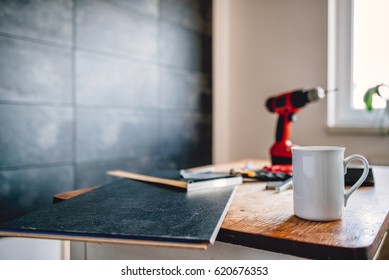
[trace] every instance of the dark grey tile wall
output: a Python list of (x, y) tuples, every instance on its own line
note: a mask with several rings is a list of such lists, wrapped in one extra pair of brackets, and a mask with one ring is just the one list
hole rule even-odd
[(141, 172), (150, 168), (165, 168), (161, 161), (156, 155), (150, 155), (145, 157), (139, 157), (131, 159), (120, 160), (98, 161), (82, 163), (78, 164), (76, 173), (77, 175), (77, 185), (80, 187), (84, 187), (97, 186), (112, 181), (113, 178), (105, 174), (109, 170), (130, 170), (133, 172)]
[(148, 14), (156, 16), (160, 15), (159, 14), (159, 0), (141, 0), (143, 1), (135, 0), (107, 0), (110, 2), (119, 6), (123, 8), (127, 8), (142, 12)]
[(201, 33), (205, 33), (209, 35), (212, 33), (212, 1), (206, 0), (195, 1), (191, 0), (161, 0), (161, 17), (165, 20), (178, 25), (197, 31)]
[(46, 40), (49, 42), (64, 44), (70, 46), (72, 42), (72, 17), (73, 1), (67, 0), (36, 0), (32, 1), (12, 0), (1, 0), (0, 11), (0, 32), (9, 35), (26, 37), (38, 40)]
[(211, 129), (210, 121), (199, 113), (185, 112), (166, 112), (161, 115), (161, 152), (162, 159), (166, 161), (166, 165), (174, 168), (177, 164), (183, 166), (188, 162), (192, 162), (194, 166), (203, 164), (204, 162), (203, 153), (211, 153), (211, 145), (206, 144), (211, 141)]
[(114, 159), (135, 158), (158, 153), (158, 117), (157, 113), (152, 111), (138, 112), (116, 109), (87, 109), (81, 108), (78, 112), (76, 123), (77, 123), (77, 133), (78, 137), (77, 144), (77, 163)]
[[(81, 51), (77, 53), (76, 77), (77, 101), (77, 105), (102, 106), (122, 106), (136, 108), (158, 108), (158, 88), (159, 84), (158, 69), (158, 65), (128, 60), (119, 59), (114, 57), (104, 56), (96, 54), (90, 54)], [(143, 93), (141, 99), (139, 93)]]
[(74, 185), (74, 167), (71, 165), (60, 165), (56, 166), (51, 166), (24, 168), (0, 171), (0, 220), (4, 221), (17, 216), (24, 214), (28, 212), (51, 204), (54, 195), (63, 192), (72, 190)]
[(131, 9), (124, 9), (113, 5), (105, 1), (87, 0), (78, 1), (76, 21), (77, 27), (77, 46), (95, 50), (149, 60), (156, 61), (158, 52), (158, 17), (148, 16)]
[(66, 103), (70, 104), (72, 102), (71, 81), (71, 53), (68, 49), (49, 46), (32, 42), (20, 40), (12, 38), (0, 37), (0, 66), (1, 70), (0, 81), (0, 100), (41, 103), (49, 102), (52, 103)]
[(212, 1), (199, 0), (1, 0), (0, 9), (0, 223), (51, 203), (54, 194), (78, 188), (104, 184), (114, 179), (105, 174), (107, 170), (124, 169), (136, 172), (152, 168), (182, 168), (211, 163), (212, 121), (212, 33)]
[(0, 168), (13, 167), (21, 167), (26, 165), (55, 163), (62, 162), (71, 162), (73, 157), (72, 135), (73, 129), (72, 108), (68, 107), (46, 106), (38, 106), (6, 104), (0, 104)]
[(197, 111), (201, 110), (202, 106), (201, 102), (202, 96), (207, 94), (210, 89), (209, 76), (205, 74), (197, 72), (192, 72), (185, 69), (172, 69), (163, 67), (161, 73), (161, 108), (176, 111)]
[(161, 42), (160, 47), (161, 51), (160, 58), (161, 62), (169, 66), (174, 66), (182, 68), (189, 69), (193, 71), (201, 71), (201, 61), (202, 53), (195, 51), (201, 49), (202, 43), (202, 35), (194, 32), (190, 30), (182, 28), (176, 25), (171, 24), (167, 22), (162, 22), (161, 27)]

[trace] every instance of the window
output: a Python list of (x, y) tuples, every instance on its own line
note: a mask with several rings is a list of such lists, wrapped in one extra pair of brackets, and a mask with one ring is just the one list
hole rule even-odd
[[(328, 126), (333, 127), (380, 127), (384, 118), (384, 110), (386, 103), (382, 98), (374, 95), (373, 102), (374, 111), (366, 113), (363, 97), (367, 89), (382, 83), (389, 85), (389, 22), (387, 16), (389, 9), (389, 1), (385, 0), (329, 0), (328, 11), (329, 15), (328, 22), (328, 89), (338, 89), (333, 93), (329, 93), (328, 100)], [(383, 86), (381, 93), (386, 94)]]

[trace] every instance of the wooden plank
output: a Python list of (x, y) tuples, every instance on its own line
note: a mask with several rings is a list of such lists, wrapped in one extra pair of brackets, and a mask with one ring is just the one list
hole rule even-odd
[(122, 178), (137, 180), (147, 182), (153, 183), (162, 184), (175, 187), (182, 189), (187, 189), (187, 182), (157, 177), (134, 173), (118, 170), (113, 170), (106, 173), (109, 175), (114, 176)]
[(4, 231), (0, 233), (0, 237), (8, 237), (31, 238), (46, 239), (61, 240), (83, 242), (106, 243), (111, 244), (134, 245), (142, 245), (160, 247), (178, 248), (193, 249), (206, 250), (209, 243), (196, 243), (174, 242), (160, 241), (142, 240), (115, 238), (92, 237), (90, 236), (76, 236), (56, 234), (42, 234), (36, 233), (16, 232), (12, 232), (8, 233)]
[(79, 189), (62, 193), (61, 193), (54, 195), (53, 199), (53, 203), (57, 203), (63, 201), (77, 196), (88, 192), (97, 188), (98, 187), (91, 187), (87, 188)]

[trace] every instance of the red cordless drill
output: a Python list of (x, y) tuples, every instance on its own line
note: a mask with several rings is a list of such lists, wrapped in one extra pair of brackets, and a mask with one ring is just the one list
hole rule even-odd
[(289, 139), (290, 135), (290, 122), (297, 120), (295, 115), (302, 107), (311, 102), (317, 101), (325, 97), (325, 90), (319, 87), (305, 90), (296, 90), (284, 93), (267, 99), (266, 104), (267, 109), (271, 112), (276, 113), (279, 115), (276, 131), (276, 141), (272, 146), (270, 150), (271, 159), (273, 167), (271, 171), (279, 171), (291, 173), (292, 154), (291, 151), (292, 143)]

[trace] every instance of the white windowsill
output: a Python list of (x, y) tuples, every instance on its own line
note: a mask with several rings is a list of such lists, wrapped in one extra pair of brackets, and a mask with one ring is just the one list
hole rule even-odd
[(389, 136), (389, 127), (382, 128), (378, 127), (359, 127), (353, 126), (355, 127), (349, 126), (327, 126), (326, 130), (328, 134), (333, 135), (362, 135), (369, 136), (367, 135), (374, 136)]

